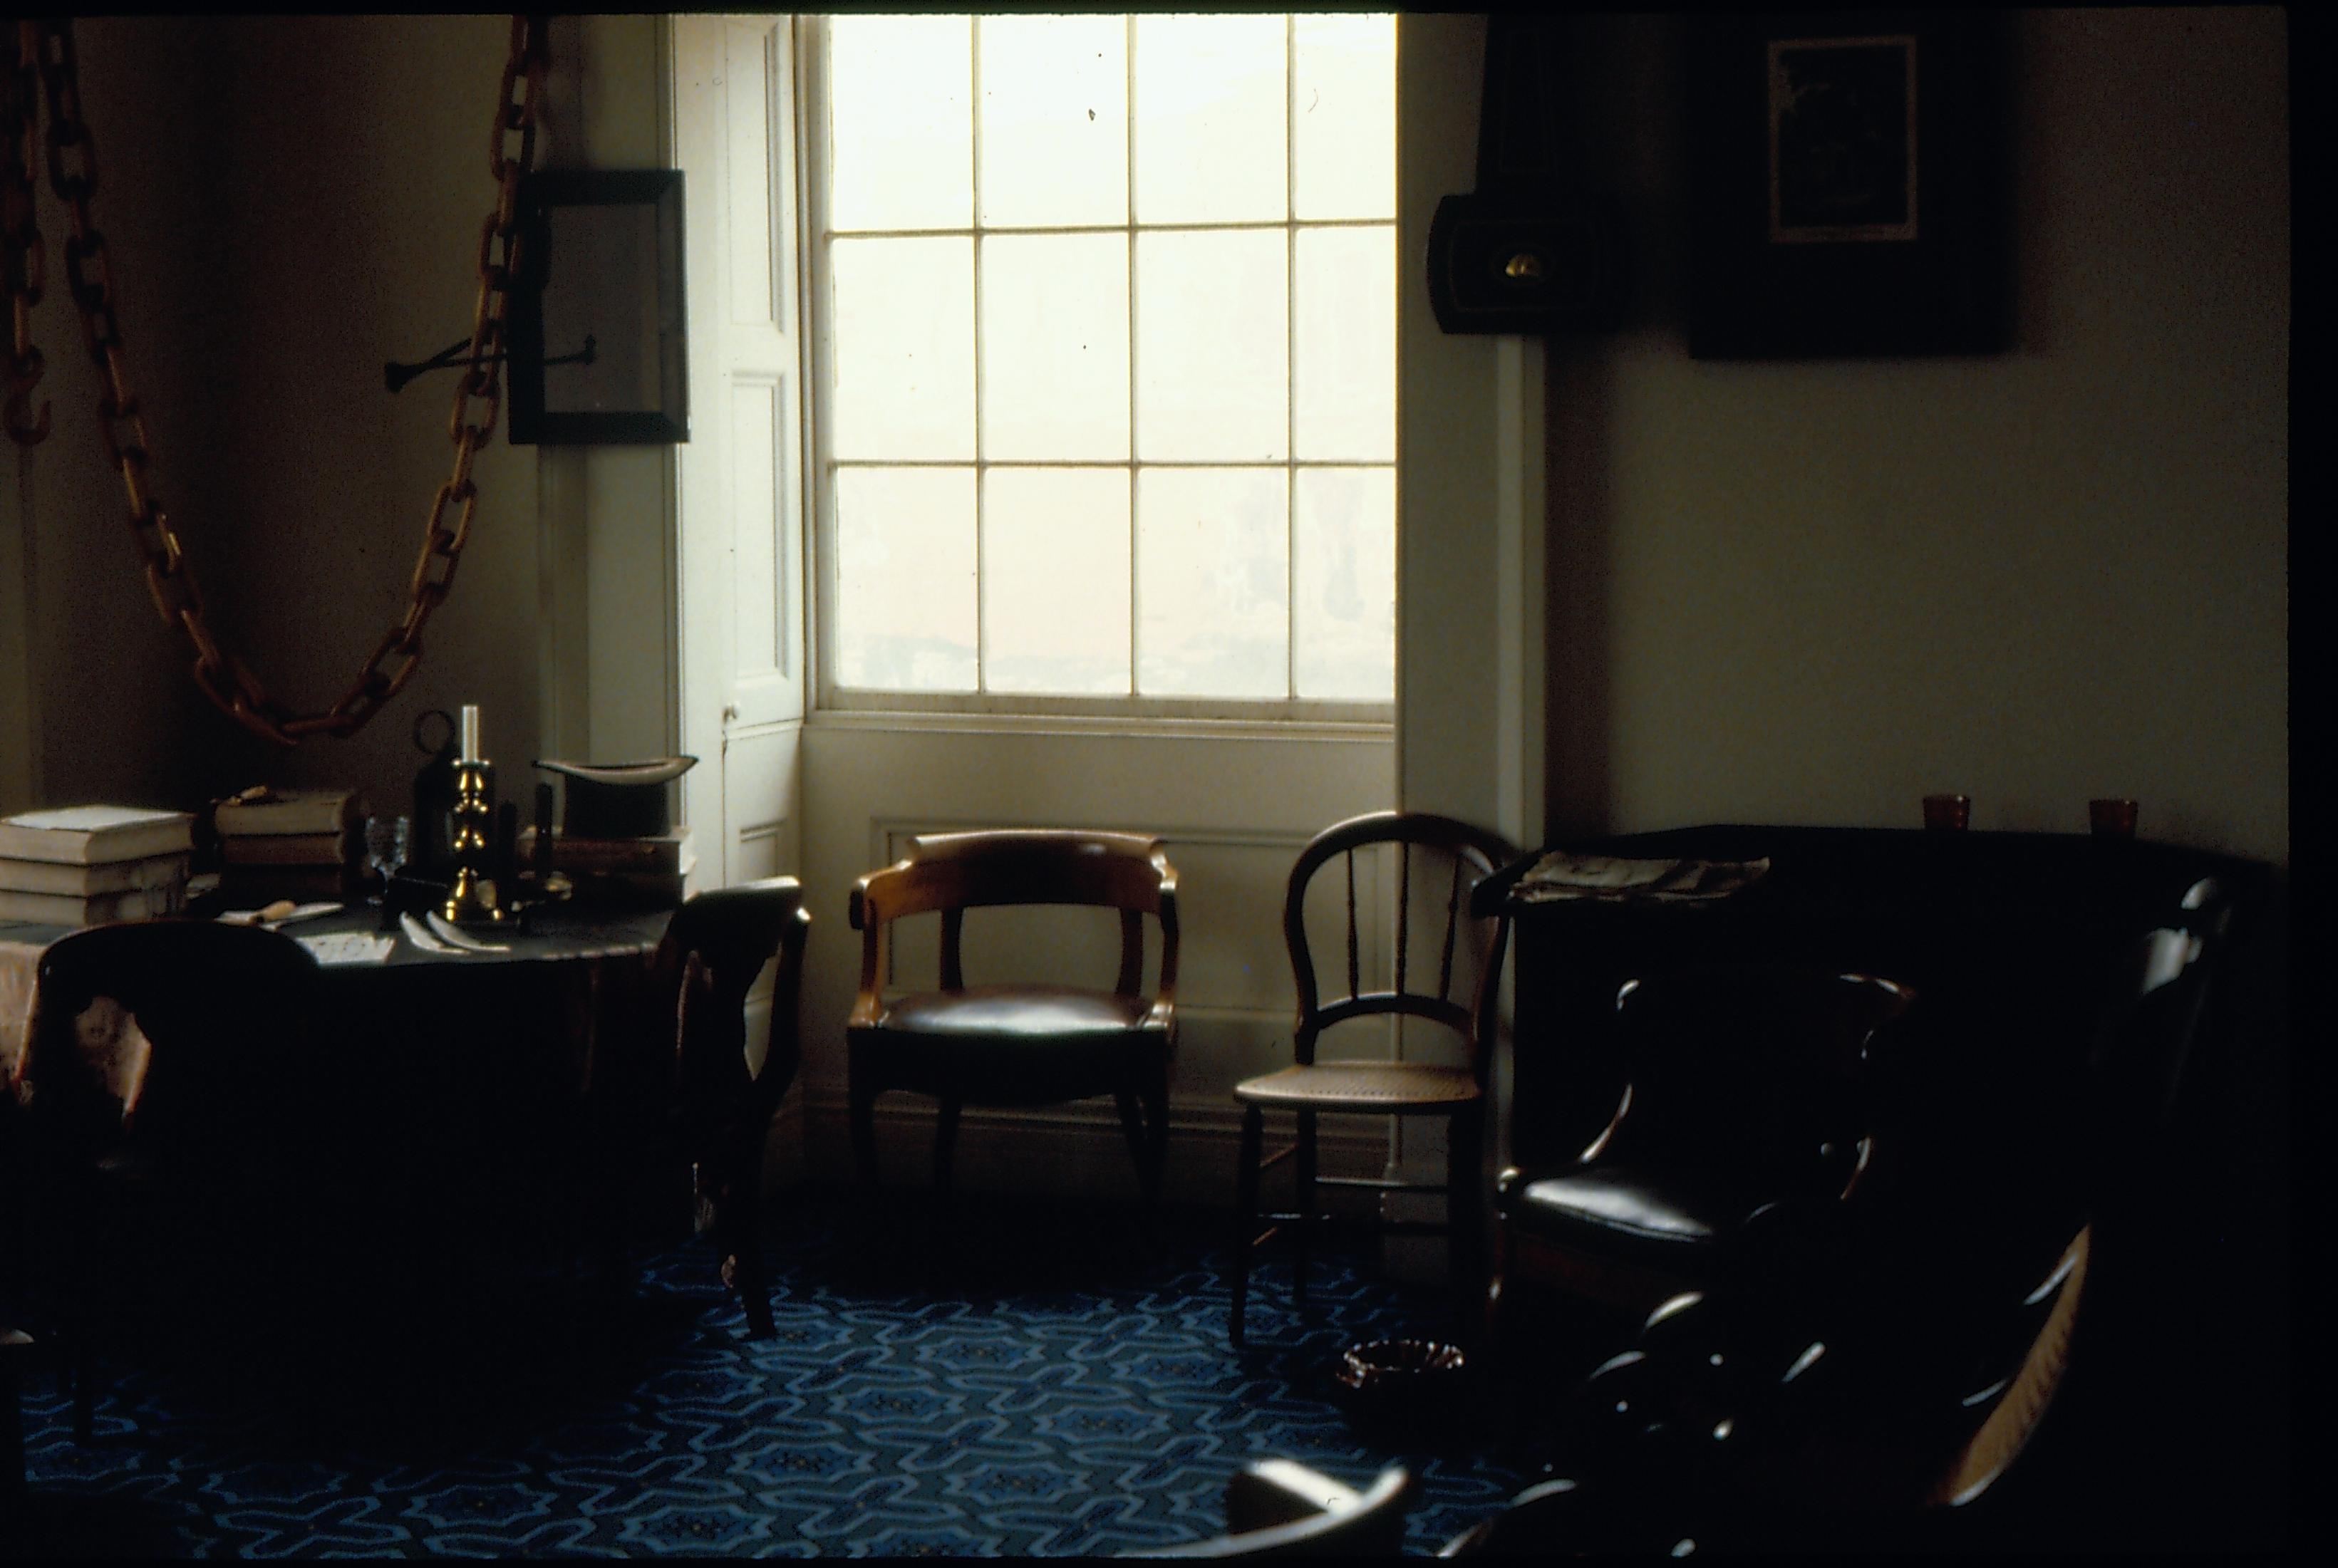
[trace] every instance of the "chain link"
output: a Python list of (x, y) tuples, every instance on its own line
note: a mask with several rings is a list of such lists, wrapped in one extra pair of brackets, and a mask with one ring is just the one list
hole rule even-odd
[(313, 734), (352, 736), (408, 684), (421, 659), (423, 628), (449, 594), (478, 501), (472, 472), (477, 451), (490, 440), (499, 420), (509, 288), (525, 260), (518, 187), (533, 163), (539, 108), (549, 57), (547, 17), (514, 15), (492, 130), (489, 164), (498, 196), (481, 230), (472, 333), (447, 430), (455, 449), (450, 477), (435, 493), (401, 618), (382, 635), (349, 688), (330, 709), (313, 714), (290, 713), (211, 632), (195, 573), (146, 476), (152, 453), (149, 431), (128, 374), (105, 237), (93, 220), (90, 204), (97, 185), (96, 149), (82, 113), (71, 19), (21, 23), (12, 55), (0, 42), (0, 273), (12, 300), (15, 335), (4, 416), (10, 437), (27, 446), (45, 437), (51, 419), (47, 404), (34, 416), (29, 399), (44, 367), (30, 338), (29, 313), (44, 292), (45, 257), (34, 211), (39, 88), (46, 87), (46, 171), (54, 191), (71, 211), (64, 269), (91, 358), (106, 382), (99, 401), (102, 442), (122, 481), (148, 589), (162, 619), (184, 635), (194, 652), (193, 681), (214, 704), (252, 733), (288, 747)]
[(13, 338), (6, 373), (5, 412), (0, 415), (10, 437), (21, 446), (32, 446), (45, 438), (51, 426), (51, 407), (44, 401), (35, 416), (30, 397), (44, 373), (44, 358), (31, 338), (31, 309), (40, 302), (44, 289), (45, 250), (37, 224), (34, 201), (39, 165), (34, 143), (38, 116), (40, 31), (38, 23), (27, 18), (0, 33), (0, 276), (11, 299)]

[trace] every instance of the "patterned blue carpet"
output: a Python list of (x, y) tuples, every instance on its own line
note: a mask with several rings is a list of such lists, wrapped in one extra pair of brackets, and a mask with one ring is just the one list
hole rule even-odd
[(25, 1391), (29, 1481), (48, 1507), (135, 1526), (142, 1548), (198, 1555), (1101, 1555), (1200, 1539), (1218, 1531), (1226, 1477), (1252, 1457), (1290, 1456), (1358, 1485), (1400, 1458), (1422, 1480), (1408, 1543), (1429, 1553), (1500, 1506), (1522, 1476), (1466, 1439), (1433, 1451), (1352, 1426), (1328, 1377), (1341, 1347), (1364, 1338), (1446, 1330), (1443, 1293), (1394, 1287), (1352, 1253), (1318, 1259), (1304, 1323), (1288, 1310), (1289, 1265), (1269, 1262), (1253, 1284), (1250, 1349), (1226, 1346), (1228, 1289), (1215, 1227), (1171, 1218), (1150, 1246), (1125, 1233), (1129, 1216), (999, 1201), (959, 1219), (947, 1239), (854, 1246), (868, 1222), (848, 1196), (813, 1191), (782, 1200), (772, 1238), (777, 1338), (752, 1343), (702, 1243), (643, 1250), (631, 1293), (613, 1309), (576, 1310), (577, 1290), (551, 1281), (488, 1315), (380, 1327), (318, 1364), (257, 1377), (247, 1361), (230, 1377), (201, 1357), (116, 1375), (89, 1445), (73, 1441), (67, 1405), (44, 1376)]

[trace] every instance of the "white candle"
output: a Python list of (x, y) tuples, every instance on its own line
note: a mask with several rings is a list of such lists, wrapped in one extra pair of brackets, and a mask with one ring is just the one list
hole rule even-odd
[(460, 760), (468, 763), (479, 762), (479, 708), (476, 705), (465, 704), (460, 710)]

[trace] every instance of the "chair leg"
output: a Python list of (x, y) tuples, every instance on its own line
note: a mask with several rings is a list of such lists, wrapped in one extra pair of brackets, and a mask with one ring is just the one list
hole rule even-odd
[(76, 1442), (86, 1443), (93, 1438), (93, 1412), (97, 1396), (95, 1359), (92, 1352), (89, 1337), (85, 1331), (77, 1328), (71, 1338), (70, 1353), (72, 1357), (74, 1388), (74, 1431)]
[(1483, 1219), (1479, 1199), (1481, 1119), (1474, 1104), (1449, 1118), (1448, 1181), (1449, 1266), (1459, 1312), (1465, 1319), (1470, 1317), (1483, 1275)]
[(1142, 1208), (1149, 1223), (1155, 1195), (1149, 1168), (1151, 1136), (1137, 1094), (1133, 1086), (1124, 1084), (1115, 1090), (1115, 1100), (1124, 1133), (1137, 1168)]
[(859, 1180), (863, 1188), (873, 1195), (879, 1185), (878, 1156), (873, 1120), (873, 1109), (878, 1091), (875, 1084), (858, 1073), (853, 1073), (849, 1087), (849, 1112), (851, 1136)]
[(20, 1331), (0, 1325), (0, 1506), (13, 1507), (26, 1490), (21, 1415), (21, 1383), (19, 1365), (34, 1342)]
[(934, 1172), (934, 1186), (938, 1197), (946, 1197), (950, 1191), (956, 1145), (962, 1103), (957, 1096), (945, 1095), (940, 1098), (937, 1119)]
[(1168, 1132), (1168, 1070), (1165, 1059), (1154, 1065), (1140, 1093), (1149, 1112), (1149, 1142), (1146, 1178), (1149, 1184), (1148, 1209), (1156, 1212), (1161, 1203), (1164, 1181)]
[(1148, 1229), (1156, 1219), (1162, 1198), (1167, 1132), (1166, 1067), (1156, 1067), (1144, 1072), (1137, 1082), (1119, 1087), (1115, 1093), (1124, 1129), (1137, 1166), (1144, 1220)]
[(733, 1151), (724, 1159), (716, 1210), (714, 1235), (723, 1282), (739, 1293), (751, 1339), (770, 1339), (776, 1333), (770, 1303), (769, 1276), (761, 1250), (761, 1150), (759, 1141), (752, 1148)]
[(1243, 1344), (1251, 1259), (1254, 1242), (1259, 1205), (1260, 1171), (1262, 1140), (1262, 1112), (1257, 1106), (1245, 1106), (1240, 1138), (1237, 1176), (1237, 1227), (1233, 1240), (1231, 1265), (1232, 1302), (1229, 1324), (1229, 1343), (1238, 1348)]
[(1294, 1183), (1296, 1220), (1294, 1224), (1293, 1305), (1302, 1312), (1306, 1307), (1310, 1250), (1316, 1220), (1317, 1113), (1311, 1110), (1298, 1111)]

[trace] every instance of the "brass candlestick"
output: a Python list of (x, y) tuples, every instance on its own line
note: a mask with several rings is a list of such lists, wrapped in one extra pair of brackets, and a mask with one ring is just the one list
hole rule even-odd
[(460, 752), (453, 766), (454, 802), (450, 811), (450, 854), (455, 867), (452, 884), (440, 913), (456, 925), (499, 925), (506, 918), (493, 874), (495, 800), (493, 765), (478, 756), (478, 710), (467, 704), (461, 710)]

